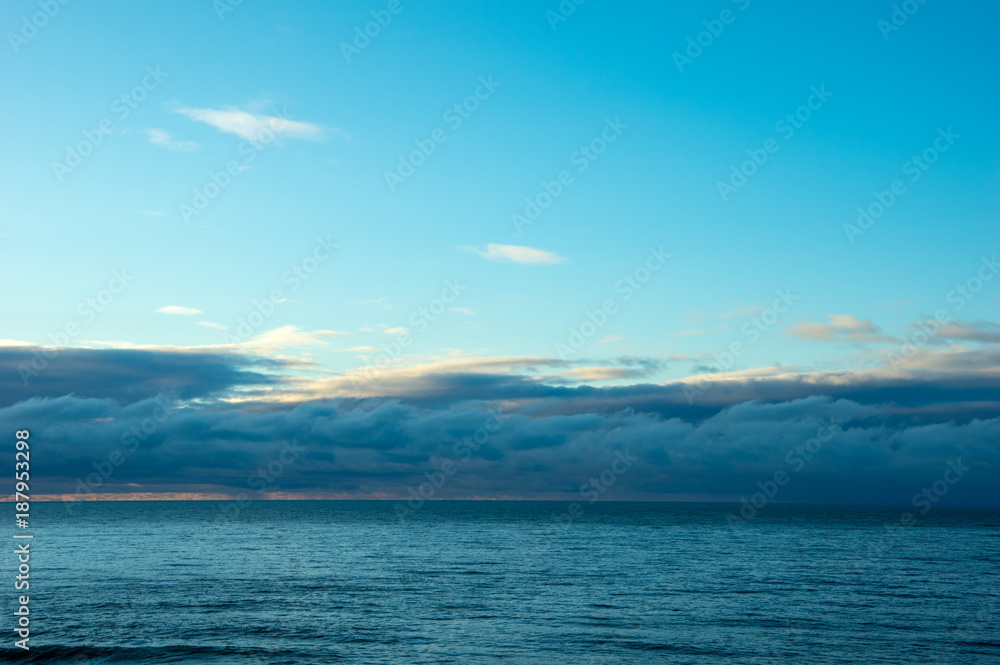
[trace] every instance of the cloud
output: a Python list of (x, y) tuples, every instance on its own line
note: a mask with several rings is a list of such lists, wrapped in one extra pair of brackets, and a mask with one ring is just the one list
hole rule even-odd
[(525, 264), (555, 264), (564, 262), (566, 258), (552, 252), (525, 246), (495, 244), (489, 243), (484, 251), (474, 247), (466, 246), (461, 249), (475, 253), (483, 258), (493, 261), (509, 262)]
[(195, 121), (208, 124), (225, 133), (232, 133), (246, 140), (264, 140), (270, 135), (314, 141), (324, 140), (329, 134), (344, 135), (339, 130), (328, 128), (318, 124), (291, 120), (275, 116), (262, 115), (235, 109), (215, 109), (181, 108), (175, 111)]
[(995, 344), (1000, 343), (1000, 325), (986, 321), (980, 321), (969, 323), (953, 321), (942, 326), (937, 332), (937, 337), (944, 339), (956, 339), (986, 343)]
[(462, 314), (469, 316), (473, 316), (475, 315), (474, 311), (468, 308), (462, 307), (450, 307), (449, 311)]
[(177, 141), (172, 139), (170, 133), (165, 130), (159, 129), (148, 129), (147, 135), (151, 144), (170, 150), (180, 152), (190, 152), (198, 150), (201, 146), (197, 142), (187, 141)]
[(674, 333), (679, 336), (699, 336), (721, 331), (727, 330), (729, 326), (722, 325), (707, 329), (690, 329)]
[[(619, 386), (602, 389), (600, 401), (610, 408), (650, 408), (660, 413), (687, 414), (701, 417), (733, 404), (751, 400), (784, 401), (819, 395), (850, 399), (866, 403), (872, 401), (896, 402), (901, 408), (915, 408), (938, 398), (969, 403), (959, 411), (990, 414), (990, 401), (1000, 401), (1000, 349), (986, 346), (975, 350), (934, 351), (928, 347), (912, 359), (895, 367), (888, 365), (861, 371), (816, 372), (793, 367), (771, 367), (690, 377), (661, 385)], [(564, 405), (596, 396), (590, 387), (567, 388), (582, 381), (571, 370), (597, 366), (593, 361), (570, 362), (552, 358), (523, 356), (479, 358), (456, 357), (409, 365), (402, 358), (391, 364), (374, 361), (370, 366), (349, 370), (337, 376), (297, 385), (297, 401), (337, 397), (386, 397), (433, 403), (467, 399), (515, 401), (560, 398), (556, 403)], [(671, 363), (690, 361), (686, 356), (676, 355), (666, 359), (624, 358), (600, 366), (640, 368), (629, 377), (633, 381), (655, 376)], [(693, 387), (702, 391), (693, 399), (688, 398)]]
[(365, 306), (366, 305), (389, 305), (389, 297), (379, 297), (379, 298), (355, 301), (349, 301), (344, 304), (348, 306), (359, 305)]
[(895, 338), (884, 334), (873, 322), (867, 319), (860, 319), (853, 315), (842, 315), (830, 314), (828, 324), (812, 322), (799, 322), (788, 332), (793, 336), (809, 340), (835, 342), (896, 342)]
[(0, 407), (33, 397), (53, 398), (72, 394), (82, 397), (102, 399), (111, 398), (126, 404), (167, 391), (173, 392), (183, 399), (200, 399), (230, 395), (232, 391), (274, 387), (283, 380), (271, 372), (286, 368), (286, 363), (273, 359), (215, 351), (63, 348), (57, 349), (32, 346), (2, 346), (0, 350)]
[(221, 330), (223, 331), (228, 330), (227, 326), (213, 322), (207, 321), (198, 321), (197, 325), (210, 328)]
[(616, 366), (593, 366), (589, 367), (579, 367), (566, 371), (563, 376), (570, 378), (575, 382), (579, 383), (588, 382), (586, 383), (599, 382), (638, 378), (644, 376), (645, 372), (639, 368)]
[[(118, 450), (125, 460), (95, 490), (104, 493), (164, 492), (234, 496), (245, 489), (248, 476), (278, 457), (288, 441), (301, 451), (298, 459), (282, 466), (279, 496), (408, 499), (408, 490), (427, 482), (427, 475), (450, 459), (456, 470), (436, 492), (435, 498), (506, 497), (533, 499), (580, 499), (579, 487), (605, 470), (620, 452), (633, 461), (605, 499), (658, 499), (677, 494), (699, 494), (729, 501), (756, 491), (756, 486), (782, 468), (792, 479), (782, 490), (781, 500), (904, 504), (946, 468), (948, 460), (960, 460), (970, 470), (941, 503), (995, 503), (1000, 457), (995, 442), (1000, 432), (998, 417), (935, 424), (896, 418), (885, 408), (819, 396), (777, 403), (745, 402), (696, 420), (627, 408), (608, 412), (581, 409), (541, 412), (489, 402), (463, 401), (426, 406), (386, 399), (319, 401), (268, 409), (254, 404), (202, 407), (178, 403), (133, 452), (126, 449), (130, 430), (156, 414), (161, 404), (151, 398), (122, 405), (114, 400), (67, 396), (49, 400), (31, 400), (0, 410), (0, 425), (10, 430), (31, 422), (40, 459), (48, 460), (35, 494), (72, 493), (94, 465)], [(833, 420), (832, 436), (808, 459), (794, 452)]]
[(258, 353), (265, 352), (274, 352), (284, 348), (323, 345), (328, 344), (328, 340), (333, 338), (347, 336), (345, 332), (330, 330), (305, 331), (293, 325), (286, 325), (253, 337), (239, 344), (241, 348), (250, 349)]
[(180, 306), (165, 306), (155, 310), (155, 313), (159, 313), (171, 315), (175, 315), (194, 316), (202, 313), (202, 311), (198, 309)]
[(160, 211), (142, 211), (141, 210), (142, 214), (153, 216), (163, 216), (166, 214)]
[(388, 328), (383, 331), (384, 334), (393, 335), (402, 335), (408, 333), (409, 331), (406, 327), (400, 326)]
[[(10, 430), (30, 425), (45, 467), (35, 494), (73, 493), (79, 479), (123, 445), (130, 430), (152, 417), (165, 394), (171, 413), (125, 457), (97, 491), (149, 495), (232, 496), (245, 489), (248, 476), (278, 456), (285, 440), (302, 447), (301, 458), (283, 469), (280, 497), (404, 498), (446, 459), (458, 468), (436, 494), (436, 498), (498, 497), (579, 499), (579, 486), (604, 471), (620, 451), (635, 461), (618, 479), (608, 499), (656, 499), (679, 494), (698, 494), (727, 500), (747, 495), (781, 468), (791, 476), (780, 500), (905, 504), (957, 458), (970, 469), (941, 502), (998, 504), (995, 488), (1000, 480), (1000, 349), (991, 346), (962, 351), (926, 351), (907, 371), (803, 372), (785, 368), (716, 374), (694, 405), (685, 398), (683, 382), (618, 386), (558, 385), (538, 378), (547, 371), (595, 382), (660, 365), (662, 361), (622, 357), (613, 365), (585, 365), (538, 357), (450, 358), (429, 366), (388, 371), (376, 386), (382, 394), (276, 402), (269, 397), (292, 386), (287, 362), (242, 354), (168, 351), (61, 349), (26, 387), (17, 377), (17, 364), (38, 361), (42, 348), (0, 348), (0, 427)], [(798, 468), (790, 467), (789, 456), (832, 418), (834, 436)], [(493, 421), (485, 439), (474, 433)], [(258, 399), (224, 401), (240, 395)]]

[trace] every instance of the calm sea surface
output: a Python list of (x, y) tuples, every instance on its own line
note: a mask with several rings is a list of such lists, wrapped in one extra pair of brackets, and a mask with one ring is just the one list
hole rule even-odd
[(391, 502), (260, 502), (244, 505), (211, 502), (77, 503), (71, 513), (61, 504), (32, 504), (30, 653), (13, 648), (16, 560), (12, 538), (1, 561), (5, 642), (0, 647), (0, 662), (197, 664), (424, 663), (640, 664), (657, 663), (1000, 663), (1000, 510), (933, 508), (913, 527), (898, 526), (902, 509), (769, 505), (742, 527), (727, 524), (728, 505), (596, 502), (565, 524), (567, 504), (526, 502), (431, 502), (401, 520)]

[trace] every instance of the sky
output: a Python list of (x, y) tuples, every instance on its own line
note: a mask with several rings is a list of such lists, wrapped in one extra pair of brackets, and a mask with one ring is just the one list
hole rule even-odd
[[(1000, 363), (998, 224), (997, 44), (992, 34), (1000, 8), (977, 2), (840, 3), (817, 6), (750, 0), (628, 4), (533, 0), (442, 6), (411, 0), (325, 3), (216, 0), (93, 4), (13, 0), (0, 7), (3, 147), (0, 169), (0, 273), (8, 286), (0, 303), (0, 423), (37, 430), (42, 494), (66, 498), (409, 498), (423, 486), (426, 498), (576, 498), (622, 454), (631, 461), (599, 498), (740, 500), (781, 469), (795, 475), (773, 500), (908, 504), (957, 460), (973, 469), (935, 500), (997, 506)], [(799, 472), (794, 451), (825, 427), (834, 434)], [(455, 450), (478, 431), (485, 442)]]

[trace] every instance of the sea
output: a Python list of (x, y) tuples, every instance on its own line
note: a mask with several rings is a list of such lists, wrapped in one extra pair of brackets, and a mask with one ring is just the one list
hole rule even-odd
[[(933, 507), (923, 514), (911, 508), (769, 504), (745, 519), (732, 504), (611, 502), (429, 501), (410, 510), (393, 501), (298, 501), (218, 502), (33, 502), (30, 528), (30, 590), (15, 591), (18, 561), (12, 536), (0, 566), (4, 625), (0, 662), (163, 664), (563, 664), (740, 663), (753, 664), (1000, 663), (1000, 509)], [(27, 651), (15, 645), (20, 594), (29, 596), (30, 634)]]

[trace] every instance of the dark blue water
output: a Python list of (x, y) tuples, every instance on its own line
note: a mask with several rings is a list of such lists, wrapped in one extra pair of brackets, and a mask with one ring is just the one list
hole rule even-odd
[(60, 504), (34, 504), (30, 603), (33, 626), (29, 658), (13, 648), (14, 556), (4, 556), (2, 605), (7, 624), (0, 658), (3, 662), (236, 664), (383, 663), (587, 663), (1000, 663), (1000, 510), (934, 508), (913, 527), (900, 527), (900, 509), (770, 505), (738, 529), (726, 523), (730, 505), (594, 503), (566, 525), (556, 520), (568, 504), (521, 502), (431, 502), (401, 521), (390, 502), (259, 502), (234, 510), (233, 503), (78, 503), (71, 514)]

